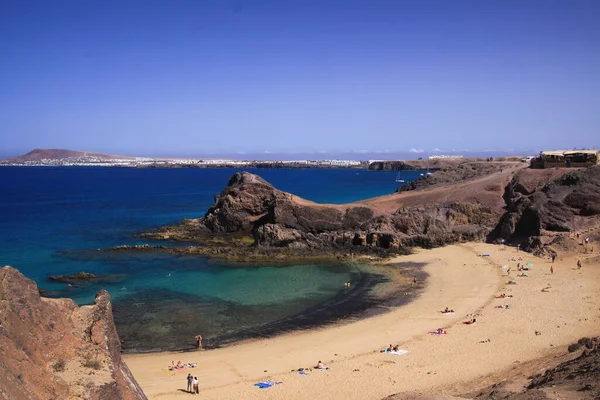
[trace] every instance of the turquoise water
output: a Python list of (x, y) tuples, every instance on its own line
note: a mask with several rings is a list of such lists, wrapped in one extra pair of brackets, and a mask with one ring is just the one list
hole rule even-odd
[[(203, 215), (217, 193), (223, 190), (235, 169), (134, 169), (102, 168), (24, 168), (2, 167), (0, 171), (2, 194), (0, 198), (0, 265), (12, 265), (56, 296), (67, 296), (82, 304), (90, 304), (97, 290), (106, 289), (111, 293), (117, 326), (126, 349), (143, 351), (187, 347), (195, 332), (202, 332), (208, 343), (220, 344), (218, 338), (286, 319), (334, 300), (343, 294), (343, 281), (364, 279), (359, 265), (301, 265), (278, 267), (264, 265), (233, 267), (198, 257), (168, 255), (163, 253), (110, 253), (96, 250), (123, 244), (148, 243), (132, 236), (148, 229)], [(249, 171), (259, 174), (279, 188), (317, 202), (342, 203), (390, 193), (396, 189), (395, 172), (371, 172), (363, 170), (321, 170), (273, 169)], [(71, 286), (47, 280), (50, 275), (70, 274), (83, 271), (106, 276), (103, 280)], [(407, 172), (404, 177), (407, 181), (420, 174)]]

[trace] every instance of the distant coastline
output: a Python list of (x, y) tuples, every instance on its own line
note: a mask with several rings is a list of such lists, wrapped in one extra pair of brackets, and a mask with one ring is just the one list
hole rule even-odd
[[(237, 168), (282, 169), (288, 168), (301, 169), (329, 169), (334, 168), (357, 169), (366, 169), (374, 171), (427, 170), (433, 171), (446, 167), (451, 167), (468, 160), (485, 161), (489, 158), (475, 157), (465, 158), (461, 155), (432, 155), (428, 157), (419, 157), (415, 159), (375, 160), (331, 158), (327, 159), (265, 159), (202, 158), (156, 157), (140, 157), (126, 156), (60, 149), (35, 149), (23, 155), (1, 159), (0, 166), (25, 167), (106, 167), (129, 168)], [(495, 157), (495, 159), (505, 161), (518, 161), (521, 157)]]

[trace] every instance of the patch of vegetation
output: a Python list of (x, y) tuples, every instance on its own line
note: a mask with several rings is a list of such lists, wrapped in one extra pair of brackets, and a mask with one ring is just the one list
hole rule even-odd
[(579, 343), (574, 343), (568, 346), (568, 352), (571, 353), (575, 352), (581, 349), (582, 345)]
[(53, 370), (56, 372), (62, 372), (65, 370), (66, 362), (65, 360), (61, 359), (60, 359), (54, 363), (53, 366)]
[(579, 350), (583, 347), (587, 348), (588, 349), (593, 349), (595, 343), (594, 339), (586, 337), (584, 337), (580, 339), (579, 338), (578, 342), (569, 345), (568, 350), (570, 353), (575, 352)]
[(97, 360), (86, 359), (84, 363), (84, 367), (89, 368), (96, 370), (99, 370), (101, 367), (101, 363)]
[(580, 341), (576, 342), (582, 346), (584, 346), (589, 349), (593, 349), (594, 347), (594, 341), (592, 338), (584, 337), (580, 339), (578, 340)]

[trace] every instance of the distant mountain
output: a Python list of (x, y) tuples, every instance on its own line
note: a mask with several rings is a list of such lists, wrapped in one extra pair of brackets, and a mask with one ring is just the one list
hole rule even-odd
[(116, 159), (131, 159), (134, 157), (125, 156), (107, 155), (107, 154), (59, 149), (35, 149), (26, 154), (14, 157), (5, 158), (4, 161), (15, 162), (36, 161), (45, 160), (57, 160), (73, 158), (88, 157), (95, 157), (103, 160)]

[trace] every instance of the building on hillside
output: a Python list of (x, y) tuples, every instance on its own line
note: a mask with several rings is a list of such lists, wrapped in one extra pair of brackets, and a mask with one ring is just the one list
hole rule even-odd
[(567, 150), (541, 151), (539, 156), (531, 160), (531, 167), (536, 168), (573, 167), (573, 168), (586, 167), (599, 164), (600, 156), (600, 150), (581, 150)]

